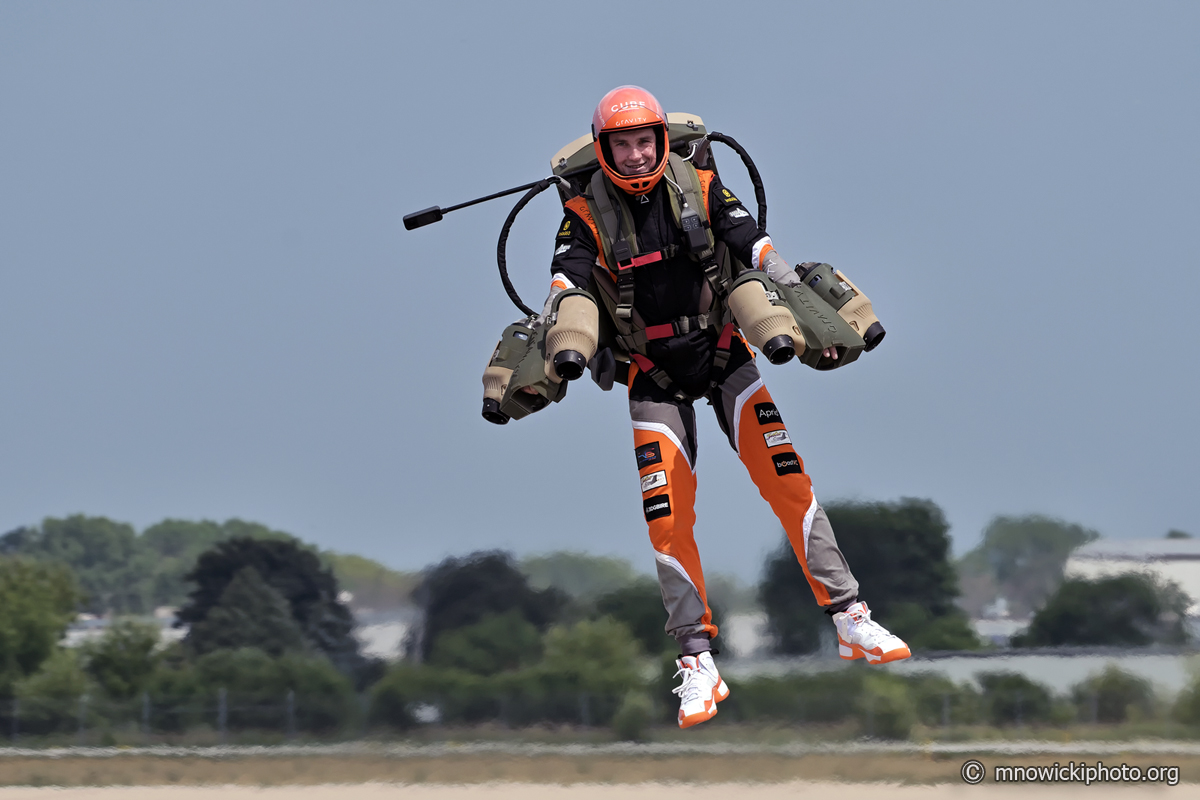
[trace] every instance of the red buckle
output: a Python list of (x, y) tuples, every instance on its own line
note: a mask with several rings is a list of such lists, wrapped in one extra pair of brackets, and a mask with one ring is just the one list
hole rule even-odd
[(632, 359), (643, 373), (648, 373), (654, 368), (654, 364), (646, 357), (635, 353), (630, 355)]
[(674, 335), (674, 325), (670, 323), (658, 325), (649, 326), (645, 329), (646, 335), (648, 340), (652, 340), (664, 338), (668, 338)]
[(619, 269), (622, 270), (660, 261), (663, 259), (662, 250), (635, 257), (625, 262), (618, 263)]

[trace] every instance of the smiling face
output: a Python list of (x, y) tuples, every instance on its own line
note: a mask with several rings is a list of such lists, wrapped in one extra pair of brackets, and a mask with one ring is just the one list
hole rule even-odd
[(657, 164), (656, 139), (654, 131), (648, 127), (626, 131), (617, 131), (609, 134), (608, 143), (612, 156), (613, 166), (620, 174), (630, 176), (652, 172)]

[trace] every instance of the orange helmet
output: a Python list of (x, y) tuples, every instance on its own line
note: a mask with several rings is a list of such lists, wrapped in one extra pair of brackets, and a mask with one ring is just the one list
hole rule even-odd
[[(613, 183), (629, 194), (642, 195), (650, 191), (662, 177), (668, 161), (668, 129), (666, 113), (654, 96), (640, 86), (627, 85), (616, 88), (604, 95), (594, 112), (592, 128), (595, 151), (604, 172)], [(616, 170), (608, 142), (608, 135), (616, 131), (636, 128), (652, 128), (656, 136), (657, 162), (652, 172), (630, 176), (623, 175)]]

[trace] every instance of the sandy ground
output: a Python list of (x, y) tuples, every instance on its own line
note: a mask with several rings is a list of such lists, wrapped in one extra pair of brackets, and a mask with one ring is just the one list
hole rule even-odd
[[(679, 796), (681, 791), (696, 791), (695, 787), (667, 784), (600, 785), (590, 784), (559, 785), (506, 783), (465, 786), (431, 786), (384, 784), (334, 785), (255, 788), (236, 786), (191, 787), (163, 786), (86, 788), (36, 788), (14, 787), (0, 789), (0, 800), (204, 800), (356, 800), (546, 800), (655, 800)], [(1157, 786), (1135, 785), (1084, 785), (968, 786), (961, 783), (929, 786), (908, 786), (881, 783), (848, 785), (824, 782), (793, 782), (781, 784), (709, 784), (703, 790), (706, 796), (756, 800), (826, 800), (847, 795), (885, 797), (889, 800), (917, 800), (921, 798), (1009, 798), (1027, 800), (1089, 796), (1110, 800), (1142, 798), (1200, 798), (1200, 785)]]
[[(0, 760), (0, 800), (284, 800), (381, 800), (386, 797), (419, 800), (586, 800), (676, 798), (682, 793), (717, 792), (738, 800), (864, 796), (899, 800), (980, 796), (1029, 800), (1096, 795), (1108, 798), (1194, 797), (1200, 800), (1200, 754), (1123, 752), (1104, 755), (899, 753), (891, 752), (848, 752), (793, 755), (743, 753), (614, 755), (602, 753), (524, 755), (498, 752), (411, 756), (308, 754), (194, 756), (130, 753), (84, 756), (70, 752), (35, 755), (8, 752)], [(992, 779), (995, 766), (1066, 765), (1069, 761), (1094, 765), (1178, 768), (1179, 786), (1162, 783), (1047, 783), (995, 784)], [(960, 774), (967, 759), (986, 766), (987, 777), (981, 785), (967, 785)]]

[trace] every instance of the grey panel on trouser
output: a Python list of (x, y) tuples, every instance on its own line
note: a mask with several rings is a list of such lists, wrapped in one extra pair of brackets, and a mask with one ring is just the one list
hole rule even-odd
[(659, 402), (641, 399), (630, 399), (629, 403), (631, 420), (635, 423), (644, 422), (660, 424), (667, 427), (673, 432), (684, 449), (684, 454), (692, 468), (695, 469), (697, 452), (695, 430), (695, 414), (689, 403), (686, 408), (673, 402)]
[(664, 605), (669, 617), (665, 627), (666, 633), (681, 641), (687, 636), (705, 632), (705, 627), (700, 621), (706, 613), (706, 608), (693, 584), (671, 565), (663, 563), (661, 559), (656, 559), (657, 575)]
[(711, 392), (714, 409), (717, 415), (719, 425), (726, 434), (731, 447), (737, 452), (738, 446), (735, 440), (735, 405), (737, 397), (762, 377), (753, 361), (749, 361), (739, 367)]
[(818, 503), (808, 537), (807, 558), (809, 573), (830, 592), (831, 605), (856, 600), (859, 586), (837, 544), (832, 527), (824, 510)]

